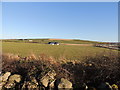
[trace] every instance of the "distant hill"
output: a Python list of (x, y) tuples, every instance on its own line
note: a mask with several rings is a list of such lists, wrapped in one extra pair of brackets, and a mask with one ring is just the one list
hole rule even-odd
[(5, 39), (1, 41), (6, 42), (20, 42), (33, 43), (38, 43), (45, 44), (49, 42), (56, 42), (68, 44), (92, 44), (99, 43), (101, 42), (91, 41), (86, 40), (72, 39)]
[(51, 40), (67, 40), (65, 41), (70, 40), (74, 40), (72, 39), (48, 39)]

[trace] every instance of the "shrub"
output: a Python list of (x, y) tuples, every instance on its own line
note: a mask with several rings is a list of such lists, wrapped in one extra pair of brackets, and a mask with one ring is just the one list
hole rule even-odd
[(114, 54), (115, 53), (111, 53), (107, 56), (104, 55), (104, 52), (103, 54), (97, 55), (94, 57), (86, 57), (85, 61), (81, 62), (74, 62), (76, 63), (70, 62), (66, 63), (62, 65), (62, 67), (69, 71), (71, 74), (73, 78), (72, 77), (72, 82), (75, 84), (74, 87), (79, 88), (85, 84), (83, 83), (89, 84), (87, 85), (91, 84), (95, 86), (93, 87), (97, 87), (98, 84), (100, 84), (100, 82), (109, 82), (111, 84), (118, 83), (120, 80), (119, 75), (120, 77), (120, 71), (119, 73), (120, 67), (120, 58), (119, 56)]
[[(120, 77), (119, 79), (120, 73), (120, 58), (119, 54), (117, 55), (116, 55), (113, 53), (111, 53), (106, 56), (104, 54), (97, 55), (93, 57), (93, 56), (86, 57), (84, 61), (80, 62), (81, 61), (69, 61), (64, 58), (63, 58), (63, 57), (58, 60), (56, 60), (52, 57), (42, 54), (38, 57), (37, 57), (33, 54), (30, 56), (22, 58), (16, 55), (10, 54), (6, 54), (2, 55), (2, 65), (3, 63), (2, 71), (3, 73), (9, 71), (14, 74), (15, 73), (19, 74), (23, 76), (23, 81), (26, 80), (30, 80), (30, 78), (31, 76), (36, 78), (38, 80), (45, 74), (50, 70), (55, 70), (57, 74), (56, 78), (63, 78), (63, 77), (71, 81), (72, 81), (74, 89), (75, 88), (80, 88), (84, 86), (84, 83), (88, 84), (86, 85), (92, 84), (95, 88), (101, 82), (108, 82), (111, 84), (115, 84), (120, 85)], [(61, 60), (62, 58), (64, 59), (62, 60)]]

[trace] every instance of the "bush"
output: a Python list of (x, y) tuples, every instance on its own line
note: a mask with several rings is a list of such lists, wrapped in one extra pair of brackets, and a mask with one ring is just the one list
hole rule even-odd
[(64, 68), (70, 72), (73, 78), (72, 77), (72, 82), (73, 82), (75, 86), (73, 87), (80, 88), (85, 84), (83, 83), (89, 84), (87, 85), (91, 84), (95, 86), (93, 87), (97, 87), (98, 84), (100, 84), (100, 82), (109, 82), (111, 84), (118, 83), (120, 80), (119, 75), (120, 77), (120, 71), (119, 73), (120, 67), (120, 57), (118, 55), (114, 55), (114, 53), (109, 53), (111, 54), (107, 56), (103, 55), (105, 54), (97, 55), (94, 57), (86, 57), (85, 61), (81, 62), (77, 62), (75, 63), (69, 62), (62, 65), (63, 67)]
[(37, 57), (33, 54), (30, 56), (22, 58), (16, 55), (10, 54), (6, 54), (2, 55), (2, 71), (3, 73), (8, 71), (14, 74), (15, 73), (19, 74), (23, 77), (23, 81), (26, 80), (28, 80), (29, 81), (31, 76), (36, 78), (38, 80), (43, 76), (50, 70), (55, 70), (57, 74), (56, 78), (63, 78), (63, 77), (69, 80), (73, 83), (73, 87), (76, 88), (80, 88), (84, 86), (84, 84), (88, 84), (87, 85), (91, 84), (95, 87), (102, 82), (108, 82), (111, 84), (115, 84), (120, 85), (120, 77), (119, 79), (120, 73), (120, 56), (113, 53), (111, 53), (106, 56), (103, 54), (97, 55), (94, 57), (86, 57), (84, 61), (80, 62), (81, 61), (67, 61), (61, 60), (61, 58), (58, 60), (56, 60), (52, 57), (50, 57), (44, 54), (42, 54), (38, 57)]

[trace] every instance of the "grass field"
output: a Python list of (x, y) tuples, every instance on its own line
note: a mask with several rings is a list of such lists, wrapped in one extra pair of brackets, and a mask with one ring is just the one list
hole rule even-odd
[[(45, 54), (51, 56), (53, 56), (55, 58), (65, 57), (66, 59), (73, 60), (81, 60), (83, 57), (88, 56), (93, 56), (100, 53), (105, 53), (106, 55), (111, 52), (112, 51), (110, 50), (108, 49), (96, 47), (88, 46), (76, 46), (72, 45), (74, 46), (70, 45), (72, 46), (66, 45), (57, 45), (59, 46), (55, 45), (42, 44), (36, 43), (24, 43), (8, 42), (4, 42), (3, 41), (2, 46), (3, 53), (11, 53), (19, 55), (23, 57), (28, 56), (31, 54), (33, 54), (37, 55), (37, 56), (41, 54)], [(113, 52), (117, 52), (114, 50), (112, 50)]]

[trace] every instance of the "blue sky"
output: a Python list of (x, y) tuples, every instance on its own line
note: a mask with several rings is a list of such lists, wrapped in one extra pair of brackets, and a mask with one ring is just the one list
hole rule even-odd
[(112, 42), (118, 40), (118, 3), (116, 2), (78, 2), (51, 2), (15, 2), (6, 2), (2, 3), (2, 29), (3, 35), (2, 33), (2, 38), (7, 39), (7, 38), (11, 39), (26, 38), (56, 38), (75, 39), (87, 40), (98, 41), (108, 41)]

